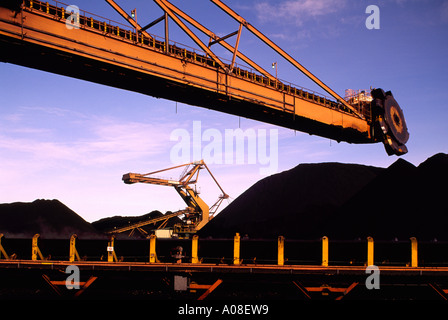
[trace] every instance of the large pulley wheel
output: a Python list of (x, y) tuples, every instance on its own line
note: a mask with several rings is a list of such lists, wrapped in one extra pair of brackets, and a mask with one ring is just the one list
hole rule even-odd
[(375, 114), (376, 121), (381, 129), (382, 135), (382, 140), (389, 155), (401, 155), (407, 153), (407, 149), (405, 145), (409, 138), (409, 135), (403, 112), (390, 91), (386, 93), (381, 89), (375, 89), (371, 91), (373, 99), (372, 107)]
[(397, 142), (403, 145), (408, 141), (409, 135), (406, 124), (402, 109), (401, 109), (396, 101), (392, 95), (387, 95), (384, 104), (384, 118), (387, 125), (390, 133)]

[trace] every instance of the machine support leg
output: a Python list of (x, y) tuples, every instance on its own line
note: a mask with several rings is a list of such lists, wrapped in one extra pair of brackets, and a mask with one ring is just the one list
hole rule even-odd
[(286, 239), (282, 236), (279, 236), (278, 239), (278, 264), (279, 266), (283, 266), (284, 264), (284, 239)]
[(411, 242), (411, 267), (418, 267), (418, 245), (417, 240), (415, 237), (411, 237), (413, 238), (410, 238)]
[(367, 266), (374, 265), (374, 242), (372, 237), (368, 237), (367, 240)]
[(117, 262), (118, 260), (116, 254), (114, 250), (114, 240), (115, 236), (112, 236), (109, 242), (108, 243), (107, 251), (108, 253), (108, 262)]
[(2, 253), (3, 255), (6, 258), (4, 259), (9, 259), (9, 257), (2, 245), (1, 242), (1, 238), (2, 240), (3, 235), (4, 234), (0, 233), (0, 260), (1, 258)]
[(69, 256), (69, 260), (70, 262), (74, 262), (76, 260), (80, 261), (81, 260), (79, 255), (76, 249), (76, 241), (77, 235), (75, 234), (73, 234), (70, 239), (70, 245)]
[(192, 239), (192, 263), (195, 264), (199, 263), (198, 254), (198, 236), (196, 235), (194, 235)]
[(240, 258), (240, 236), (237, 232), (234, 238), (234, 261), (233, 261), (235, 265), (239, 265), (241, 263)]
[(156, 237), (155, 235), (151, 235), (150, 238), (150, 249), (149, 262), (151, 263), (155, 263), (157, 259), (156, 254)]
[(322, 266), (327, 267), (328, 267), (329, 263), (329, 254), (328, 237), (324, 236), (322, 239)]
[(42, 261), (43, 260), (43, 256), (38, 246), (38, 239), (40, 236), (40, 234), (35, 234), (32, 239), (32, 260), (37, 260), (39, 255), (39, 257)]

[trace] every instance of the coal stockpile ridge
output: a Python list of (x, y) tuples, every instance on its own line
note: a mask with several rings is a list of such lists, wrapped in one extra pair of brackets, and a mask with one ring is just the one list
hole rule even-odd
[(89, 222), (87, 222), (72, 210), (58, 200), (47, 200), (39, 199), (32, 202), (20, 202), (0, 204), (0, 233), (2, 233), (8, 238), (29, 238), (33, 236), (37, 233), (46, 238), (61, 239), (68, 239), (73, 234), (86, 238), (97, 238), (102, 236)]
[(291, 239), (317, 239), (323, 236), (341, 240), (365, 239), (368, 235), (377, 240), (408, 240), (411, 236), (423, 240), (448, 240), (448, 205), (446, 199), (446, 184), (448, 180), (448, 154), (440, 153), (429, 158), (417, 167), (401, 158), (385, 169), (354, 164), (328, 163), (312, 164), (301, 164), (294, 168), (266, 178), (258, 182), (237, 198), (214, 219), (199, 232), (201, 237), (226, 238), (232, 237), (237, 232), (250, 238), (275, 238), (281, 235)]
[[(398, 160), (378, 176), (334, 213), (326, 226), (325, 230), (329, 237), (341, 239), (365, 238), (371, 235), (374, 239), (391, 240), (408, 240), (411, 236), (423, 241), (448, 240), (448, 207), (446, 187), (448, 179), (448, 155), (440, 153), (429, 158), (417, 167), (402, 159)], [(339, 228), (330, 228), (336, 224)]]
[(321, 230), (331, 213), (343, 204), (385, 169), (357, 164), (329, 163), (320, 163), (318, 164), (301, 164), (289, 170), (265, 178), (259, 181), (237, 198), (202, 229), (199, 233), (201, 237), (225, 238), (232, 237), (237, 231), (243, 236), (247, 235), (251, 238), (272, 238), (282, 235), (289, 238), (309, 239), (323, 236)]

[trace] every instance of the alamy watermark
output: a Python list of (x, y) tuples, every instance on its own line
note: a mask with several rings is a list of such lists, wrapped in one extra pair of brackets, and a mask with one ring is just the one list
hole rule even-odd
[(66, 7), (65, 12), (68, 16), (69, 15), (66, 19), (66, 25), (67, 29), (79, 29), (80, 25), (80, 11), (78, 6), (74, 5), (70, 5)]
[(209, 128), (203, 131), (201, 121), (193, 121), (192, 129), (191, 131), (181, 128), (173, 130), (170, 135), (170, 140), (178, 142), (170, 149), (170, 159), (173, 164), (182, 164), (203, 159), (208, 164), (238, 164), (260, 165), (259, 172), (262, 175), (268, 175), (276, 173), (278, 169), (278, 129), (256, 129), (250, 128), (243, 130), (239, 128), (235, 129), (225, 129), (224, 132), (214, 128)]
[(370, 14), (366, 19), (365, 24), (366, 28), (370, 30), (375, 29), (380, 29), (380, 10), (378, 6), (376, 5), (369, 5), (368, 7), (367, 5), (365, 12), (366, 14)]
[(65, 273), (70, 275), (66, 278), (65, 284), (67, 289), (71, 290), (74, 289), (80, 289), (80, 272), (79, 268), (75, 265), (70, 265), (66, 267)]
[(380, 272), (379, 268), (375, 265), (368, 265), (365, 271), (366, 274), (371, 274), (366, 278), (365, 285), (368, 290), (376, 289), (380, 289)]

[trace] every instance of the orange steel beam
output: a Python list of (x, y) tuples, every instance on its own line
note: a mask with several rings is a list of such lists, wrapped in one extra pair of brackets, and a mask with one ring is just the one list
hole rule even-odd
[[(168, 99), (244, 117), (349, 143), (371, 143), (383, 141), (372, 135), (371, 124), (367, 119), (361, 119), (343, 105), (302, 89), (296, 88), (239, 68), (234, 68), (233, 72), (229, 73), (230, 65), (221, 66), (217, 62), (204, 55), (176, 46), (169, 46), (170, 51), (166, 52), (166, 43), (142, 35), (137, 40), (129, 30), (119, 29), (111, 24), (81, 16), (79, 29), (67, 29), (60, 8), (37, 1), (33, 1), (33, 8), (27, 0), (24, 6), (14, 10), (0, 4), (0, 60), (3, 61), (145, 94), (159, 98)], [(170, 14), (170, 18), (176, 19), (179, 23), (181, 18), (187, 21), (182, 14), (174, 11), (165, 0), (157, 0)], [(243, 57), (235, 48), (227, 44), (228, 48), (239, 57)], [(201, 46), (211, 52), (206, 45), (201, 42)], [(225, 47), (225, 41), (219, 41)]]
[(309, 291), (308, 289), (310, 288), (306, 288), (298, 281), (292, 281), (293, 284), (304, 294), (307, 299), (311, 299), (311, 296), (309, 295)]
[[(283, 266), (273, 265), (247, 264), (241, 265), (208, 263), (194, 264), (189, 263), (175, 264), (162, 262), (151, 264), (144, 262), (125, 261), (121, 262), (93, 261), (65, 261), (47, 260), (43, 261), (31, 260), (0, 260), (0, 268), (43, 269), (65, 269), (69, 265), (75, 265), (79, 267), (98, 270), (115, 270), (164, 272), (193, 272), (216, 273), (272, 274), (305, 275), (309, 274), (331, 276), (335, 275), (348, 276), (365, 276), (365, 266), (340, 266), (322, 267), (318, 265), (287, 265)], [(448, 276), (448, 267), (419, 267), (415, 268), (402, 266), (379, 266), (381, 275), (415, 278), (422, 277), (438, 279)]]
[(232, 61), (230, 69), (231, 70), (233, 69), (237, 53), (238, 52), (238, 48), (240, 40), (242, 29), (242, 25), (241, 23), (237, 32), (237, 38), (233, 54)]
[(308, 70), (277, 45), (257, 29), (250, 24), (243, 18), (222, 2), (219, 0), (210, 0), (225, 12), (241, 24), (242, 24), (257, 37), (264, 42), (278, 53), (289, 62), (303, 73), (323, 89), (332, 96), (339, 102), (344, 105), (351, 110), (360, 117), (362, 117), (358, 112), (341, 97)]
[(199, 300), (203, 300), (212, 292), (222, 283), (222, 280), (220, 279), (218, 279), (215, 283), (208, 288), (198, 299)]
[(434, 283), (428, 283), (429, 287), (436, 291), (444, 301), (448, 300), (448, 294), (447, 296), (448, 290), (440, 288), (440, 286), (438, 284)]

